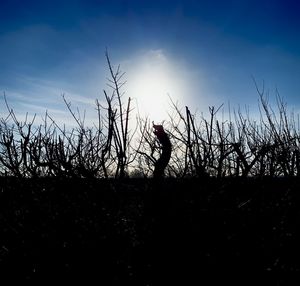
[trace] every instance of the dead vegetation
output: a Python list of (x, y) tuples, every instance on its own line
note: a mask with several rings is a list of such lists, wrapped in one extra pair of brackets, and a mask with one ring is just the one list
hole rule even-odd
[[(98, 121), (92, 126), (86, 126), (85, 117), (81, 115), (79, 110), (75, 111), (64, 95), (63, 102), (78, 126), (71, 130), (61, 126), (47, 112), (41, 125), (35, 124), (35, 115), (31, 120), (27, 115), (24, 122), (20, 122), (4, 94), (4, 100), (9, 115), (0, 119), (0, 172), (2, 176), (29, 177), (40, 177), (55, 176), (59, 177), (102, 178), (151, 177), (162, 152), (162, 146), (154, 135), (150, 118), (139, 117), (134, 124), (131, 114), (133, 109), (130, 97), (125, 99), (123, 90), (125, 82), (124, 75), (119, 66), (114, 68), (107, 53), (106, 56), (110, 77), (108, 81), (109, 91), (104, 90), (105, 106), (96, 100), (96, 106)], [(286, 104), (278, 94), (276, 110), (269, 104), (267, 94), (263, 87), (261, 90), (256, 86), (259, 97), (260, 117), (253, 120), (248, 112), (236, 111), (229, 111), (229, 120), (220, 120), (218, 116), (223, 107), (209, 107), (209, 118), (193, 114), (188, 107), (181, 108), (171, 100), (172, 113), (164, 123), (164, 127), (171, 141), (172, 147), (172, 155), (165, 172), (165, 176), (178, 178), (211, 176), (220, 178), (229, 176), (236, 177), (260, 177), (264, 176), (279, 177), (289, 177), (300, 176), (300, 151), (299, 117), (288, 113)]]

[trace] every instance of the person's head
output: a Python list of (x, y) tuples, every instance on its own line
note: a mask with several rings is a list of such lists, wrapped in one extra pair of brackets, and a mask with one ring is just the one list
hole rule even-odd
[(160, 136), (164, 134), (165, 134), (165, 133), (164, 129), (162, 125), (155, 125), (153, 121), (154, 134), (159, 137)]

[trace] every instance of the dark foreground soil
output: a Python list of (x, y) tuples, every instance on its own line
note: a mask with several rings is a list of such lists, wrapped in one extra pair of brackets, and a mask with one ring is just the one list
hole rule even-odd
[(235, 285), (300, 285), (300, 253), (298, 245), (300, 244), (300, 181), (296, 179), (239, 179), (171, 180), (155, 181), (140, 179), (130, 179), (122, 181), (110, 180), (105, 181), (53, 179), (19, 180), (13, 178), (0, 178), (0, 280), (14, 282), (38, 282), (43, 286), (46, 282), (63, 283), (81, 282), (85, 285), (222, 285), (228, 282)]

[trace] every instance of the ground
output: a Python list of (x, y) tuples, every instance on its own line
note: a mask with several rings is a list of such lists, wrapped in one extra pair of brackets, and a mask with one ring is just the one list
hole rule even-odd
[(0, 265), (1, 277), (12, 281), (43, 282), (97, 281), (103, 285), (174, 285), (174, 282), (183, 285), (212, 285), (218, 281), (239, 285), (253, 284), (276, 285), (298, 285), (296, 278), (300, 273), (300, 253), (298, 248), (300, 223), (300, 180), (293, 178), (269, 178), (183, 179), (148, 180), (144, 179), (107, 180), (63, 179), (54, 178), (32, 179), (0, 178)]

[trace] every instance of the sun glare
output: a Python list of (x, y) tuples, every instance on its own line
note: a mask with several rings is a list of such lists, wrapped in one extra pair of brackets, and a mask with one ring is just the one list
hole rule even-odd
[(181, 82), (179, 76), (176, 72), (177, 68), (172, 64), (171, 60), (166, 57), (162, 51), (158, 50), (159, 51), (150, 51), (135, 60), (134, 64), (132, 64), (127, 73), (128, 77), (128, 95), (135, 99), (137, 104), (138, 110), (142, 117), (147, 117), (152, 121), (159, 122), (168, 119), (168, 110), (170, 107), (170, 103), (169, 96), (176, 101), (180, 96), (183, 91)]

